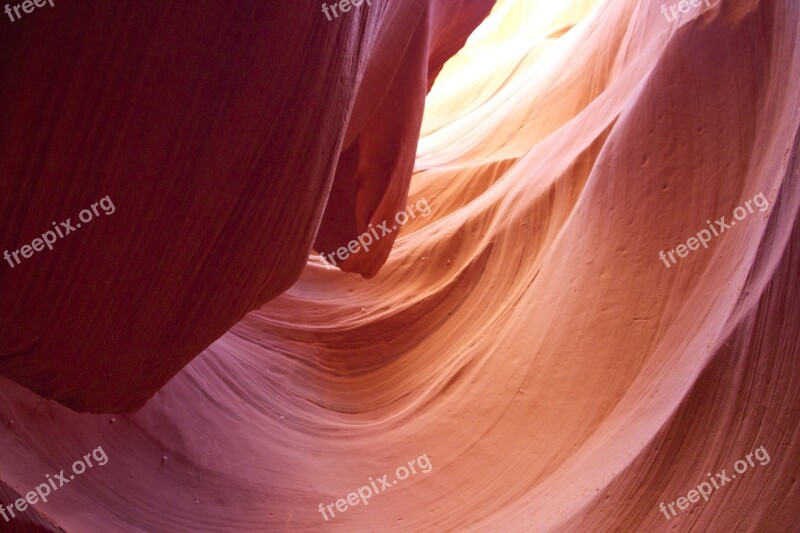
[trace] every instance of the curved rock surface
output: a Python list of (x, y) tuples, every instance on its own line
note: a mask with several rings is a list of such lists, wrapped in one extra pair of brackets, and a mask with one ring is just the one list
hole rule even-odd
[[(3, 27), (0, 97), (8, 110), (0, 126), (2, 249), (14, 251), (66, 220), (63, 238), (14, 267), (14, 257), (0, 271), (0, 374), (41, 394), (79, 411), (118, 412), (138, 409), (176, 373), (250, 311), (285, 291), (299, 278), (319, 228), (324, 206), (334, 204), (319, 239), (323, 242), (350, 229), (346, 222), (364, 220), (406, 200), (426, 91), (444, 61), (456, 51), (491, 8), (494, 0), (460, 1), (406, 0), (358, 7), (329, 22), (318, 7), (277, 1), (268, 5), (219, 2), (173, 3), (146, 10), (137, 2), (102, 2), (44, 9)], [(81, 228), (78, 213), (107, 195), (116, 210)], [(339, 201), (355, 182), (362, 190), (359, 205)], [(385, 259), (394, 238), (388, 238), (376, 247)], [(361, 170), (352, 172), (350, 161), (357, 161)]]
[[(253, 110), (222, 122), (222, 141), (254, 175), (271, 167), (270, 178), (240, 185), (225, 162), (212, 157), (218, 146), (184, 134), (173, 140), (197, 150), (192, 188), (201, 169), (218, 188), (207, 200), (210, 211), (228, 219), (213, 242), (194, 202), (172, 214), (202, 246), (152, 254), (152, 272), (110, 266), (79, 254), (81, 246), (108, 246), (126, 228), (137, 247), (168, 246), (151, 235), (159, 229), (122, 210), (129, 193), (153, 199), (152, 224), (161, 224), (167, 206), (187, 200), (175, 181), (96, 192), (90, 174), (62, 186), (74, 196), (50, 197), (53, 209), (71, 197), (65, 216), (110, 193), (120, 213), (95, 223), (45, 254), (1, 275), (2, 291), (16, 296), (17, 345), (0, 359), (3, 374), (69, 405), (113, 406), (123, 390), (82, 404), (81, 388), (58, 394), (28, 374), (25, 343), (55, 322), (22, 306), (54, 306), (47, 293), (22, 301), (27, 287), (72, 285), (69, 278), (21, 278), (51, 260), (103, 287), (102, 267), (122, 277), (162, 275), (167, 287), (182, 287), (180, 261), (203, 273), (197, 253), (211, 254), (211, 241), (239, 259), (218, 262), (213, 277), (196, 277), (185, 301), (167, 294), (122, 327), (114, 308), (149, 295), (129, 278), (126, 296), (95, 301), (86, 286), (60, 304), (58, 318), (68, 325), (93, 317), (92, 328), (68, 342), (88, 350), (111, 342), (98, 328), (139, 332), (157, 356), (156, 326), (174, 334), (202, 330), (209, 337), (250, 308), (281, 294), (249, 313), (184, 368), (161, 363), (180, 372), (134, 415), (79, 414), (5, 379), (0, 390), (1, 504), (23, 493), (101, 444), (110, 457), (26, 517), (34, 528), (73, 531), (795, 531), (800, 517), (798, 426), (800, 395), (799, 271), (800, 5), (790, 0), (726, 0), (667, 19), (654, 2), (501, 0), (452, 61), (440, 67), (480, 18), (473, 3), (441, 16), (440, 4), (352, 13), (333, 39), (320, 28), (314, 38), (336, 40), (341, 49), (320, 48), (354, 74), (326, 87), (322, 64), (282, 86), (305, 83), (321, 92), (304, 103), (329, 117), (315, 130), (300, 120), (291, 127), (309, 144), (295, 150), (289, 135), (253, 144)], [(276, 251), (330, 251), (410, 204), (431, 206), (369, 251), (354, 252), (338, 271), (311, 257), (296, 283)], [(761, 446), (770, 457), (668, 520), (658, 505), (675, 501)], [(318, 510), (425, 454), (432, 465), (326, 521)], [(142, 136), (120, 153), (138, 153), (157, 170), (191, 163), (170, 160), (137, 121), (116, 124)], [(43, 140), (14, 146), (0, 161), (23, 172), (46, 172), (51, 158), (20, 156), (48, 148)], [(729, 228), (670, 264), (659, 257), (725, 216)], [(407, 54), (395, 58), (393, 36), (369, 32), (406, 16)], [(302, 188), (289, 172), (319, 165), (318, 188)], [(73, 140), (75, 150), (88, 149), (87, 135), (116, 142), (100, 122)], [(144, 356), (119, 375), (154, 382)], [(13, 183), (13, 196), (41, 197), (34, 178)], [(237, 52), (247, 49), (197, 23), (196, 38), (218, 39)], [(93, 379), (121, 386), (103, 374), (100, 355), (85, 358)], [(219, 11), (216, 17), (257, 30), (254, 17)], [(327, 111), (330, 95), (349, 94), (351, 111)], [(258, 280), (283, 280), (249, 293), (238, 267)], [(420, 130), (412, 180), (405, 177), (415, 127)], [(762, 194), (765, 201), (740, 219), (730, 214)], [(0, 123), (0, 141), (12, 143), (14, 120)], [(5, 200), (4, 212), (26, 216), (26, 204)], [(249, 101), (244, 88), (228, 95), (227, 106)], [(247, 239), (243, 226), (258, 225), (266, 239)], [(6, 232), (40, 228), (32, 221), (3, 226)], [(190, 113), (170, 118), (177, 126), (200, 118)], [(367, 48), (351, 45), (356, 35), (371, 35)], [(101, 150), (93, 157), (113, 166), (116, 160)], [(438, 71), (421, 119), (421, 101)], [(212, 102), (188, 91), (201, 109)], [(4, 76), (0, 96), (16, 85)], [(55, 361), (69, 351), (40, 352)], [(297, 38), (288, 25), (279, 42)], [(227, 175), (208, 170), (213, 159)]]

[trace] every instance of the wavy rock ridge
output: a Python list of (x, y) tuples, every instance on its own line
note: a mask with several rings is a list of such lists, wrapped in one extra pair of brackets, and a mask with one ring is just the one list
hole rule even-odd
[[(243, 109), (220, 140), (246, 162), (251, 182), (199, 149), (198, 170), (216, 160), (223, 175), (207, 170), (215, 189), (174, 215), (178, 225), (206, 199), (210, 218), (228, 217), (213, 241), (197, 220), (175, 235), (198, 238), (194, 254), (209, 254), (209, 242), (219, 243), (217, 270), (205, 277), (195, 255), (176, 258), (199, 272), (184, 300), (167, 293), (129, 328), (148, 339), (152, 354), (163, 354), (149, 327), (206, 340), (237, 323), (189, 363), (193, 344), (171, 341), (155, 377), (141, 376), (142, 358), (123, 357), (136, 395), (111, 394), (115, 372), (89, 396), (67, 374), (49, 388), (22, 363), (30, 350), (0, 358), (2, 374), (72, 407), (128, 409), (161, 388), (135, 415), (78, 414), (7, 380), (0, 390), (0, 418), (16, 421), (0, 430), (6, 452), (0, 462), (0, 480), (18, 495), (101, 443), (111, 459), (33, 516), (49, 529), (127, 531), (588, 531), (794, 531), (798, 522), (798, 331), (800, 64), (800, 5), (790, 1), (726, 0), (667, 21), (656, 4), (626, 0), (554, 2), (501, 0), (454, 58), (441, 67), (483, 16), (476, 6), (413, 2), (352, 12), (335, 33), (298, 9), (271, 13), (293, 23), (275, 41), (312, 35), (339, 48), (318, 47), (338, 65), (316, 64), (284, 86), (337, 81), (307, 104), (263, 103), (235, 66), (215, 58), (246, 86), (228, 96)], [(415, 218), (371, 252), (354, 254), (340, 273), (312, 257), (294, 282), (310, 247), (327, 252), (420, 198), (431, 205), (431, 216)], [(415, 475), (326, 522), (318, 509), (425, 453), (433, 470)], [(763, 445), (771, 458), (668, 521), (659, 509)], [(658, 257), (763, 191), (770, 204), (668, 268)], [(252, 142), (252, 131), (277, 131), (243, 102), (257, 101), (277, 112), (329, 117), (310, 135), (309, 122), (295, 121), (294, 134)], [(79, 257), (80, 250), (119, 233), (122, 219), (151, 231), (142, 212), (124, 215), (121, 199), (118, 213), (75, 237), (60, 268)], [(118, 324), (112, 304), (101, 314), (89, 293), (70, 324), (96, 316), (80, 340), (85, 350), (108, 343), (97, 323)], [(153, 200), (152, 224), (163, 224), (158, 187), (179, 202), (170, 180), (135, 193)], [(255, 39), (260, 14), (219, 12), (215, 23), (245, 24)], [(34, 311), (19, 312), (19, 346), (36, 335)], [(316, 186), (298, 186), (292, 168), (320, 178)], [(182, 265), (168, 263), (169, 286), (178, 291)], [(22, 180), (13, 193), (35, 197), (35, 183)], [(86, 366), (103, 369), (103, 357), (90, 350)], [(91, 196), (64, 184), (74, 193), (76, 210)], [(139, 153), (161, 148), (143, 135)], [(278, 261), (277, 249), (297, 254), (297, 261)], [(191, 163), (170, 160), (164, 147), (163, 169)], [(9, 141), (11, 122), (0, 124), (0, 140)], [(193, 28), (196, 39), (225, 39)], [(352, 103), (332, 111), (333, 95)], [(142, 237), (140, 247), (167, 246)], [(21, 273), (13, 287), (31, 287)], [(108, 189), (114, 199), (134, 193)], [(3, 81), (0, 96), (15, 84)]]

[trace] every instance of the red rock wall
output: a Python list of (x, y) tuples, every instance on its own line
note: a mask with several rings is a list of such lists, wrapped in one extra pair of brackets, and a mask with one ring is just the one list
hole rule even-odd
[[(796, 531), (800, 515), (797, 485), (800, 387), (799, 275), (800, 5), (791, 0), (725, 0), (666, 21), (658, 3), (630, 0), (499, 0), (488, 19), (463, 42), (490, 6), (477, 3), (403, 1), (358, 8), (328, 23), (316, 5), (198, 4), (142, 12), (131, 3), (35, 12), (0, 36), (0, 102), (18, 102), (0, 123), (2, 246), (16, 248), (108, 193), (118, 208), (11, 270), (1, 262), (0, 504), (7, 504), (101, 444), (109, 457), (9, 526), (74, 531)], [(344, 262), (343, 270), (326, 268), (309, 250), (333, 252), (373, 224), (424, 200), (431, 210)], [(770, 458), (667, 520), (661, 509), (763, 445)], [(433, 466), (332, 517), (318, 511), (425, 453)], [(762, 193), (769, 203), (667, 268), (660, 256)], [(74, 412), (135, 410), (113, 415)]]
[[(445, 59), (461, 45), (493, 5), (492, 0), (439, 4), (421, 0), (363, 5), (329, 22), (318, 6), (285, 2), (176, 2), (143, 8), (138, 2), (74, 3), (38, 9), (15, 22), (2, 21), (0, 100), (7, 103), (0, 129), (2, 249), (14, 251), (69, 217), (75, 225), (80, 211), (108, 194), (117, 211), (75, 231), (12, 269), (6, 262), (0, 274), (0, 374), (78, 411), (117, 412), (138, 408), (198, 354), (249, 312), (285, 291), (299, 278), (315, 236), (323, 244), (404, 201), (411, 173), (426, 91)], [(355, 175), (347, 162), (355, 147), (361, 171)], [(365, 199), (359, 206), (341, 200), (345, 194)], [(393, 238), (380, 243), (384, 260)], [(327, 205), (329, 214), (320, 232), (321, 216)]]

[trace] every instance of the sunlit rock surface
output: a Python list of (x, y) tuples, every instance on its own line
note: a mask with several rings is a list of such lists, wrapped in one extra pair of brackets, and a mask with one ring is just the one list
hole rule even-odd
[[(102, 119), (71, 136), (70, 150), (89, 150), (110, 168), (94, 174), (58, 167), (64, 194), (47, 193), (57, 181), (11, 180), (13, 201), (7, 199), (4, 245), (21, 244), (63, 209), (65, 218), (106, 193), (116, 200), (118, 212), (81, 230), (52, 252), (0, 273), (3, 293), (15, 295), (12, 324), (21, 344), (44, 327), (77, 334), (40, 353), (56, 361), (82, 350), (88, 367), (118, 358), (132, 381), (151, 379), (151, 364), (178, 369), (193, 356), (187, 343), (171, 365), (98, 350), (136, 330), (154, 359), (160, 360), (159, 327), (171, 351), (196, 328), (210, 338), (258, 302), (281, 295), (249, 314), (178, 373), (135, 415), (80, 415), (4, 379), (0, 395), (2, 448), (0, 479), (20, 495), (101, 443), (111, 458), (37, 509), (44, 523), (70, 531), (794, 531), (798, 522), (798, 293), (800, 254), (797, 139), (800, 120), (800, 5), (792, 1), (725, 0), (666, 21), (657, 4), (624, 0), (555, 2), (501, 0), (459, 53), (441, 71), (427, 99), (410, 187), (403, 170), (429, 77), (442, 65), (436, 53), (454, 52), (467, 27), (481, 17), (473, 12), (398, 8), (394, 16), (353, 12), (337, 34), (302, 12), (270, 14), (316, 25), (314, 54), (296, 40), (313, 36), (274, 29), (285, 49), (312, 57), (292, 80), (251, 77), (265, 48), (253, 51), (268, 15), (220, 10), (216, 24), (245, 25), (244, 33), (199, 30), (186, 33), (233, 51), (204, 59), (244, 86), (219, 101), (188, 86), (214, 82), (166, 68), (157, 75), (186, 75), (186, 97), (205, 112), (167, 111), (167, 96), (153, 92), (152, 114), (170, 122), (170, 141), (196, 149), (196, 162), (160, 146), (142, 117), (114, 124)], [(432, 208), (373, 251), (353, 254), (341, 273), (312, 256), (296, 284), (289, 270), (310, 247), (328, 252), (421, 198)], [(339, 499), (426, 452), (434, 466), (326, 522), (317, 507)], [(668, 521), (659, 509), (763, 445), (771, 462), (759, 465)], [(668, 268), (659, 257), (761, 192), (770, 203)], [(45, 141), (27, 141), (0, 159), (24, 177), (70, 160), (75, 169), (93, 158), (52, 159)], [(403, 18), (408, 55), (369, 63), (389, 38), (357, 27), (398, 31), (389, 21)], [(3, 374), (42, 392), (48, 392), (30, 368), (3, 352)], [(98, 300), (88, 284), (71, 288), (66, 271), (101, 282), (119, 276), (127, 282)], [(97, 143), (101, 137), (111, 150), (127, 134), (125, 173)], [(277, 132), (269, 114), (297, 110), (291, 134)], [(122, 323), (117, 309), (151, 298), (158, 302)], [(256, 80), (279, 85), (291, 104), (264, 98)], [(132, 250), (148, 251), (151, 262), (119, 267)], [(15, 141), (13, 107), (0, 129), (4, 143)], [(398, 104), (396, 117), (387, 101), (366, 98), (375, 84)], [(93, 189), (109, 175), (129, 177), (120, 188)], [(169, 280), (160, 297), (134, 280)], [(456, 33), (449, 37), (422, 44), (441, 23)], [(59, 104), (44, 86), (30, 105)], [(35, 74), (43, 78), (73, 75), (72, 65)], [(139, 53), (147, 56), (149, 34), (137, 24)], [(81, 405), (81, 388), (52, 397)], [(182, 130), (219, 112), (223, 123)], [(30, 289), (57, 287), (58, 303)], [(20, 99), (6, 74), (0, 94)], [(259, 122), (245, 102), (268, 106)], [(90, 102), (78, 99), (74, 113), (91, 115)], [(191, 45), (168, 47), (170, 54), (198, 53)], [(196, 248), (173, 245), (170, 237), (197, 240)], [(190, 265), (196, 272), (189, 290), (180, 282)], [(370, 50), (354, 45), (359, 35), (372, 35)], [(42, 131), (59, 131), (43, 109)], [(126, 397), (125, 386), (95, 401)], [(175, 233), (165, 232), (165, 216), (174, 217)], [(24, 214), (37, 201), (42, 215)], [(28, 68), (20, 50), (15, 69)], [(28, 54), (56, 53), (38, 46)]]

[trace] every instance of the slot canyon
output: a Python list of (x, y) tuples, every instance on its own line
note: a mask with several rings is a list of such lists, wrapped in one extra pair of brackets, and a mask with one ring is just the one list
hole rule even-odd
[(0, 345), (0, 532), (494, 531), (499, 532), (799, 532), (800, 528), (800, 323), (800, 4), (795, 0), (549, 0), (131, 1), (25, 1), (0, 14)]

